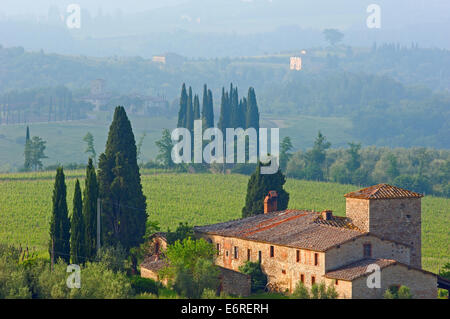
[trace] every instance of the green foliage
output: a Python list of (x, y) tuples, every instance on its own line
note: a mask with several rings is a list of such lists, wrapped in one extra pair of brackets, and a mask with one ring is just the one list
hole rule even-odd
[(71, 220), (70, 248), (71, 254), (71, 259), (72, 263), (77, 264), (81, 264), (85, 261), (86, 253), (85, 226), (83, 214), (82, 209), (82, 198), (80, 184), (78, 178), (76, 181), (74, 194), (72, 215)]
[(119, 244), (116, 246), (102, 246), (96, 256), (95, 261), (102, 264), (107, 268), (115, 272), (123, 272), (127, 269), (128, 265), (127, 260), (127, 250)]
[(30, 171), (32, 167), (32, 161), (31, 157), (32, 153), (32, 146), (30, 136), (29, 128), (27, 125), (26, 134), (25, 146), (24, 155), (25, 159), (24, 164), (24, 170), (26, 171)]
[(384, 299), (412, 299), (412, 295), (410, 291), (409, 287), (403, 286), (392, 286), (387, 289), (384, 294)]
[(98, 188), (97, 177), (93, 163), (91, 157), (86, 168), (86, 175), (84, 192), (83, 201), (83, 215), (85, 231), (84, 240), (85, 238), (85, 255), (87, 259), (92, 261), (95, 256), (97, 247), (97, 212)]
[(56, 261), (60, 258), (67, 263), (70, 261), (70, 221), (68, 215), (68, 210), (66, 196), (67, 193), (66, 188), (64, 172), (62, 167), (57, 169), (52, 200), (53, 202), (52, 215), (50, 223), (50, 233), (49, 252), (54, 261)]
[(95, 163), (96, 161), (96, 157), (97, 155), (95, 149), (94, 142), (94, 138), (92, 134), (93, 133), (87, 132), (83, 139), (84, 142), (86, 142), (86, 146), (85, 153), (90, 154), (90, 157), (94, 159)]
[(44, 152), (46, 148), (46, 141), (37, 136), (33, 136), (31, 140), (27, 143), (25, 153), (26, 151), (26, 156), (30, 157), (29, 158), (26, 164), (27, 165), (35, 170), (42, 169), (43, 165), (42, 163), (42, 159), (48, 158), (47, 157)]
[(116, 245), (119, 243), (128, 250), (139, 245), (143, 240), (145, 233), (145, 227), (147, 218), (146, 209), (146, 198), (142, 191), (141, 179), (138, 165), (137, 164), (137, 153), (135, 139), (130, 122), (123, 107), (119, 106), (115, 109), (114, 117), (110, 127), (105, 152), (100, 155), (98, 179), (99, 185), (99, 194), (102, 200), (102, 239), (106, 245)]
[(214, 127), (214, 116), (213, 103), (213, 99), (211, 90), (207, 89), (207, 85), (205, 84), (204, 86), (202, 104), (202, 112), (203, 128), (205, 129)]
[(168, 278), (172, 283), (173, 287), (177, 293), (188, 298), (200, 298), (205, 288), (216, 290), (219, 284), (219, 271), (215, 265), (213, 259), (216, 252), (212, 244), (208, 243), (203, 239), (195, 240), (188, 238), (181, 241), (177, 241), (173, 244), (168, 246), (166, 254), (169, 265), (161, 270), (160, 274), (162, 278)]
[(289, 152), (293, 149), (292, 143), (290, 137), (287, 136), (282, 139), (280, 146), (280, 168), (282, 172), (286, 171), (287, 164), (292, 156), (293, 155)]
[(147, 278), (143, 278), (137, 275), (130, 277), (130, 282), (132, 288), (136, 294), (145, 294), (145, 293), (149, 294), (158, 295), (158, 290), (160, 286), (160, 284), (151, 279)]
[(170, 229), (168, 229), (166, 236), (168, 244), (170, 245), (176, 243), (174, 242), (179, 241), (181, 242), (185, 239), (190, 238), (194, 238), (194, 231), (192, 226), (189, 226), (187, 222), (185, 223), (180, 222), (178, 226), (174, 232), (170, 231)]
[(327, 286), (324, 281), (318, 284), (313, 284), (309, 290), (300, 280), (296, 286), (294, 291), (290, 297), (294, 299), (338, 299), (338, 294), (334, 286), (331, 284)]
[(28, 286), (28, 280), (25, 269), (22, 265), (19, 264), (20, 260), (20, 253), (19, 249), (6, 245), (0, 244), (0, 299), (6, 299), (31, 298), (31, 292)]
[(448, 263), (446, 263), (439, 272), (439, 276), (443, 277), (450, 280), (450, 262)]
[(261, 264), (259, 262), (255, 262), (247, 261), (245, 264), (239, 267), (239, 271), (243, 273), (251, 276), (251, 290), (252, 292), (256, 292), (265, 289), (267, 282), (267, 277), (264, 273), (261, 268)]
[(276, 174), (261, 174), (261, 166), (270, 165), (270, 163), (266, 164), (259, 162), (254, 173), (250, 177), (248, 182), (246, 199), (245, 201), (245, 205), (242, 210), (242, 217), (247, 217), (258, 214), (264, 213), (264, 200), (270, 190), (278, 192), (277, 207), (278, 210), (283, 210), (287, 208), (289, 200), (289, 193), (284, 190), (283, 186), (287, 180), (279, 169)]
[(308, 288), (300, 281), (296, 284), (294, 291), (291, 295), (291, 298), (296, 299), (310, 299), (310, 293)]
[(155, 142), (159, 152), (156, 158), (157, 162), (161, 164), (163, 166), (161, 167), (169, 168), (173, 168), (174, 166), (171, 153), (174, 145), (172, 140), (170, 131), (167, 129), (163, 129), (161, 139)]

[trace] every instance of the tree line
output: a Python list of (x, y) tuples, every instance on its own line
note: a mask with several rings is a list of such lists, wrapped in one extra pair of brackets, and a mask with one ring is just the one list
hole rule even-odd
[(285, 171), (287, 176), (300, 179), (320, 181), (326, 181), (365, 186), (381, 183), (390, 183), (403, 188), (426, 194), (450, 197), (450, 152), (445, 150), (438, 150), (423, 148), (398, 148), (394, 149), (374, 146), (363, 148), (360, 143), (349, 142), (347, 148), (331, 148), (331, 143), (327, 141), (326, 137), (319, 131), (312, 148), (306, 151), (299, 151), (293, 154), (288, 153), (288, 161)]

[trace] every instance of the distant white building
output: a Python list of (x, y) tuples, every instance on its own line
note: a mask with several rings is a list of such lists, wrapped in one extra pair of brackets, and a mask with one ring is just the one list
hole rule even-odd
[(302, 69), (302, 61), (301, 57), (290, 57), (290, 70), (296, 70), (298, 71)]

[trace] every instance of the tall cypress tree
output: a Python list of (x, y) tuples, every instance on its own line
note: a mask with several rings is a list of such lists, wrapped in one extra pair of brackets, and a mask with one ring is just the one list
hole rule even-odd
[(50, 237), (49, 250), (50, 256), (53, 256), (53, 261), (55, 262), (60, 258), (68, 264), (70, 261), (70, 221), (68, 215), (68, 210), (66, 198), (66, 188), (64, 172), (62, 167), (59, 167), (56, 174), (54, 187), (52, 201), (52, 215), (50, 225)]
[(186, 118), (187, 106), (188, 96), (187, 96), (185, 83), (183, 83), (182, 88), (180, 99), (180, 107), (178, 115), (178, 120), (177, 127), (179, 128), (186, 127)]
[(76, 264), (80, 264), (84, 262), (86, 253), (85, 250), (86, 243), (85, 240), (85, 227), (82, 209), (82, 198), (80, 184), (78, 178), (76, 181), (73, 202), (73, 207), (71, 223), (71, 234), (70, 241), (71, 259), (72, 263)]
[(105, 152), (99, 157), (99, 171), (98, 175), (99, 189), (99, 194), (102, 201), (102, 239), (104, 244), (111, 245), (116, 245), (120, 243), (127, 250), (138, 245), (143, 242), (147, 217), (146, 208), (146, 198), (143, 194), (139, 169), (136, 156), (137, 154), (135, 139), (130, 122), (123, 107), (118, 105), (115, 110), (113, 121), (110, 127)]
[(229, 100), (228, 93), (227, 91), (226, 93), (224, 88), (222, 88), (221, 106), (220, 111), (220, 115), (218, 124), (218, 128), (225, 134), (226, 130), (226, 128), (229, 128), (230, 122), (230, 117)]
[(98, 185), (95, 169), (92, 158), (90, 158), (86, 169), (86, 173), (85, 186), (83, 200), (83, 217), (85, 225), (85, 256), (87, 256), (89, 260), (93, 260), (96, 255), (96, 251), (97, 241), (96, 237), (97, 233), (97, 213)]
[(211, 91), (207, 89), (207, 85), (205, 83), (203, 91), (202, 108), (202, 112), (203, 128), (205, 129), (214, 127), (214, 115), (213, 108), (212, 93)]
[(198, 95), (195, 95), (194, 98), (194, 109), (193, 107), (194, 120), (199, 120), (201, 118), (200, 111), (200, 106), (199, 99)]
[(193, 88), (189, 87), (188, 99), (187, 101), (186, 120), (186, 124), (185, 128), (189, 130), (191, 133), (192, 135), (193, 129), (194, 118), (193, 101), (192, 89)]
[(286, 192), (283, 187), (286, 181), (286, 179), (280, 169), (274, 174), (261, 174), (260, 172), (261, 166), (269, 165), (269, 163), (265, 164), (259, 162), (254, 173), (251, 176), (248, 183), (246, 199), (245, 205), (242, 210), (242, 218), (264, 213), (264, 200), (269, 191), (276, 190), (278, 194), (277, 205), (277, 210), (281, 211), (287, 209), (289, 200), (289, 193)]
[(248, 91), (247, 105), (246, 120), (246, 126), (247, 128), (251, 127), (255, 128), (258, 133), (259, 127), (259, 112), (256, 97), (256, 95), (254, 90), (251, 86)]
[(31, 170), (32, 166), (32, 143), (31, 143), (29, 127), (27, 125), (26, 134), (25, 146), (24, 155), (25, 159), (24, 163), (24, 167), (25, 171), (27, 171)]

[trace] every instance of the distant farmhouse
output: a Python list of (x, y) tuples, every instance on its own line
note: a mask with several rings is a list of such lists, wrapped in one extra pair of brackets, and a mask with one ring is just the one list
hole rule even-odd
[[(382, 298), (385, 291), (391, 287), (403, 285), (409, 287), (414, 298), (437, 298), (438, 276), (421, 268), (421, 194), (385, 184), (381, 184), (346, 194), (346, 217), (334, 216), (331, 211), (318, 212), (299, 210), (291, 210), (277, 211), (277, 194), (272, 190), (265, 199), (264, 214), (217, 224), (194, 227), (197, 237), (205, 239), (217, 248), (216, 264), (222, 268), (237, 272), (239, 267), (247, 261), (260, 261), (263, 272), (268, 276), (268, 286), (275, 290), (292, 292), (299, 281), (310, 287), (315, 283), (324, 282), (328, 285), (333, 285), (341, 298)], [(375, 268), (380, 270), (380, 288), (371, 288), (367, 283)], [(141, 266), (141, 270), (153, 267), (148, 263)]]

